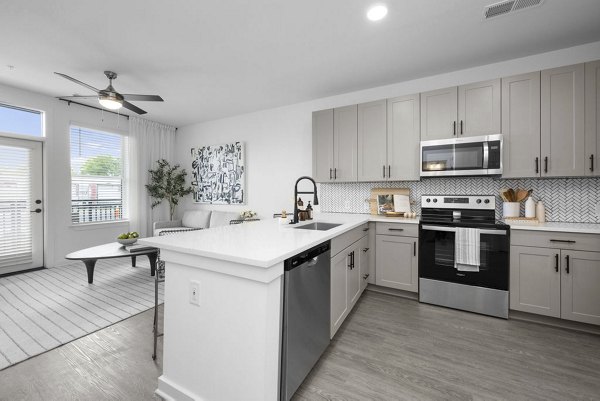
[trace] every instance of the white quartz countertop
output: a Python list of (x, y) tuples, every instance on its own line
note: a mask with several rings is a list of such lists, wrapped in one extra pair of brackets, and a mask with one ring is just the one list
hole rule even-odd
[[(294, 225), (280, 224), (277, 219), (269, 219), (241, 224), (210, 228), (211, 229), (184, 232), (167, 236), (143, 238), (137, 241), (141, 244), (153, 246), (162, 249), (223, 260), (265, 268), (273, 266), (303, 251), (339, 235), (369, 221), (392, 222), (414, 224), (418, 224), (418, 219), (393, 218), (363, 214), (329, 213), (316, 213), (314, 220), (304, 222)], [(300, 225), (308, 224), (318, 221), (342, 224), (339, 226), (325, 231), (294, 229)]]
[(520, 230), (543, 231), (564, 232), (577, 233), (600, 234), (600, 224), (592, 223), (578, 223), (556, 222), (544, 222), (546, 223), (530, 224), (522, 224), (514, 223), (510, 224), (511, 230)]

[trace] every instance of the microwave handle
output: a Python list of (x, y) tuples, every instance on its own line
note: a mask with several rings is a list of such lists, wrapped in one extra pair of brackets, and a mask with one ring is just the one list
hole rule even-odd
[(488, 168), (489, 160), (489, 144), (486, 140), (484, 143), (483, 141), (483, 169), (487, 169)]
[[(422, 228), (424, 230), (437, 231), (452, 232), (456, 232), (456, 227), (438, 226), (423, 225)], [(480, 229), (480, 234), (487, 235), (506, 235), (506, 230)]]

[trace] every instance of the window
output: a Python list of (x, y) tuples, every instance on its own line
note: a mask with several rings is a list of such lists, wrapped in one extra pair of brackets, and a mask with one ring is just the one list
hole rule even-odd
[(127, 138), (119, 134), (99, 131), (72, 125), (70, 130), (71, 142), (71, 200), (72, 220), (73, 224), (124, 220), (127, 216), (126, 202), (124, 202), (126, 161), (127, 151)]
[(43, 115), (41, 112), (27, 109), (0, 104), (0, 132), (33, 136), (42, 137), (43, 135)]

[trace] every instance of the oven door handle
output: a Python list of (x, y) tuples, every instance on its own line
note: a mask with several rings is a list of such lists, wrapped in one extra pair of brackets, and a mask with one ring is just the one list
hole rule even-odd
[[(454, 227), (439, 226), (423, 225), (422, 228), (424, 230), (436, 231), (451, 232), (456, 232), (456, 228)], [(506, 235), (506, 230), (498, 230), (484, 229), (480, 229), (480, 234), (489, 235)]]

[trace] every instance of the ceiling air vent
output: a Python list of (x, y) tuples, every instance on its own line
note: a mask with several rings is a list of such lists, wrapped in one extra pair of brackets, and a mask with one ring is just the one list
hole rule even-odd
[(488, 19), (502, 15), (504, 15), (531, 7), (538, 6), (542, 4), (543, 0), (509, 0), (497, 3), (485, 7), (484, 12), (485, 19)]

